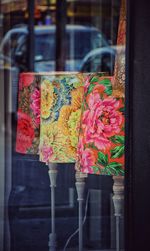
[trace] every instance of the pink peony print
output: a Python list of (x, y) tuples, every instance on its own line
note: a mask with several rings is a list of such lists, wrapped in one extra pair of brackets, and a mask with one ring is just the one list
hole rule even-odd
[(83, 151), (84, 151), (84, 143), (83, 138), (81, 135), (78, 142), (77, 153), (77, 157), (81, 158), (79, 157), (81, 156)]
[(90, 77), (88, 75), (85, 79), (84, 90), (86, 93), (90, 84)]
[(79, 156), (81, 157), (80, 162), (82, 169), (83, 172), (86, 173), (92, 173), (93, 171), (91, 167), (95, 165), (96, 159), (96, 158), (92, 149), (88, 148), (84, 149), (86, 150), (83, 150), (82, 154)]
[(49, 158), (53, 155), (53, 151), (52, 147), (50, 147), (45, 145), (44, 144), (40, 150), (41, 154), (43, 157), (43, 161), (47, 163), (48, 163)]
[(95, 146), (100, 150), (104, 150), (109, 147), (111, 143), (108, 138), (120, 132), (122, 123), (123, 122), (123, 118), (122, 114), (118, 110), (120, 106), (120, 101), (119, 101), (112, 97), (105, 98), (103, 101), (100, 96), (97, 92), (96, 94), (90, 94), (88, 99), (88, 103), (89, 109), (87, 110), (83, 113), (82, 124), (85, 139), (86, 143), (94, 143)]
[(32, 104), (30, 106), (33, 111), (34, 116), (35, 114), (35, 118), (34, 120), (37, 125), (41, 124), (40, 123), (40, 91), (36, 88), (31, 96)]

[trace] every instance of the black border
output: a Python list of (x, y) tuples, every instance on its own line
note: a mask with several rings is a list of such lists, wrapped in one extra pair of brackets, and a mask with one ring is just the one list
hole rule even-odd
[(139, 251), (150, 250), (150, 174), (150, 1), (146, 0), (127, 0), (127, 39), (126, 62), (126, 141), (126, 150), (125, 154), (126, 160), (125, 164), (126, 168), (125, 181), (125, 251)]
[(133, 8), (130, 6), (132, 5), (130, 0), (127, 0), (126, 3), (127, 20), (126, 21), (126, 76), (125, 97), (125, 136), (126, 134), (125, 141), (125, 171), (126, 169), (125, 176), (125, 249), (126, 251), (133, 250), (132, 242), (133, 238), (133, 231), (132, 233), (133, 225), (132, 226), (133, 222), (132, 223), (133, 215), (132, 207), (133, 197), (133, 186), (132, 179), (133, 181), (132, 165), (133, 167), (132, 161), (132, 157), (133, 143), (132, 145), (133, 137), (132, 139), (133, 133), (133, 129), (131, 125), (133, 124), (132, 117), (133, 119), (133, 115), (132, 90), (132, 66), (133, 52), (131, 48), (132, 26), (131, 15)]

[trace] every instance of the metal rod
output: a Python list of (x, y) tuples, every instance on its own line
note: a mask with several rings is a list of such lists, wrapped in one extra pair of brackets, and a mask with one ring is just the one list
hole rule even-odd
[(54, 235), (55, 232), (55, 189), (52, 185), (51, 187), (51, 230)]
[(114, 195), (113, 196), (114, 207), (115, 211), (116, 223), (116, 251), (120, 251), (120, 219), (122, 216), (123, 209), (124, 195), (124, 177), (122, 176), (113, 176), (114, 183), (113, 188)]
[(55, 223), (55, 191), (57, 175), (58, 171), (57, 168), (57, 164), (49, 164), (49, 172), (48, 170), (50, 180), (51, 194), (51, 232), (49, 236), (49, 241), (48, 245), (49, 247), (49, 251), (56, 251), (56, 240)]
[(79, 251), (83, 251), (83, 205), (84, 195), (85, 181), (85, 177), (86, 177), (88, 176), (84, 174), (77, 171), (76, 174), (76, 184), (75, 182), (78, 198), (79, 208), (78, 212), (79, 212), (78, 218), (79, 230)]
[(83, 218), (82, 214), (83, 210), (83, 201), (81, 200), (79, 200), (79, 251), (82, 251), (83, 249), (83, 223), (82, 225)]
[(116, 251), (120, 251), (120, 216), (116, 216)]

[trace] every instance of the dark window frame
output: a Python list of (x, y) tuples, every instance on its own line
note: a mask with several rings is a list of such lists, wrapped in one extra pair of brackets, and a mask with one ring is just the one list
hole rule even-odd
[(126, 159), (125, 192), (125, 251), (135, 251), (150, 250), (150, 239), (149, 235), (150, 231), (150, 203), (148, 194), (150, 190), (150, 170), (149, 163), (150, 157), (149, 153), (150, 145), (150, 111), (149, 113), (150, 103), (149, 95), (150, 91), (150, 72), (149, 68), (150, 56), (149, 50), (150, 38), (149, 30), (150, 24), (150, 16), (149, 12), (150, 8), (150, 2), (145, 0), (141, 1), (127, 0), (127, 39), (126, 62)]

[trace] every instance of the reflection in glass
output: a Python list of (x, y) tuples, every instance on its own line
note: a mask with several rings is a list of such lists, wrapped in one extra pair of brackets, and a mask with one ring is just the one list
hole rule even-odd
[[(16, 132), (18, 101), (18, 92), (19, 74), (30, 70), (28, 66), (28, 60), (30, 53), (28, 50), (28, 39), (30, 35), (28, 31), (29, 16), (27, 3), (31, 1), (1, 1), (3, 18), (2, 20), (4, 28), (3, 32), (3, 36), (0, 43), (0, 70), (2, 77), (4, 73), (3, 85), (5, 89), (6, 118), (9, 130), (6, 130), (7, 142), (13, 142), (6, 145), (6, 159), (12, 158), (12, 163), (7, 163), (5, 168), (7, 173), (6, 179), (6, 183), (9, 188), (6, 195), (9, 200), (8, 207), (10, 234), (8, 230), (5, 239), (8, 244), (10, 242), (12, 251), (24, 251), (28, 250), (35, 251), (48, 251), (48, 236), (50, 232), (50, 197), (49, 178), (47, 174), (48, 168), (42, 163), (40, 163), (35, 155), (30, 156), (16, 153), (15, 149), (16, 141)], [(65, 71), (96, 72), (105, 72), (109, 75), (113, 75), (117, 50), (120, 50), (116, 47), (118, 31), (121, 0), (115, 0), (87, 1), (82, 0), (72, 1), (67, 0), (66, 3), (66, 17), (65, 34), (58, 43), (65, 45), (64, 55), (65, 67)], [(115, 250), (115, 226), (114, 209), (112, 201), (112, 177), (97, 177), (90, 175), (87, 180), (86, 185), (84, 208), (86, 203), (88, 205), (86, 219), (84, 226), (84, 246), (85, 250)], [(56, 70), (56, 55), (58, 61), (60, 55), (56, 49), (56, 11), (58, 12), (56, 1), (39, 0), (35, 2), (35, 9), (31, 16), (34, 17), (34, 26), (35, 48), (33, 60), (35, 72), (50, 72)], [(56, 193), (56, 216), (57, 246), (58, 250), (62, 250), (68, 238), (78, 228), (78, 219), (77, 196), (75, 189), (74, 164), (62, 164), (58, 166), (59, 172)], [(73, 251), (78, 249), (78, 238), (76, 234), (69, 244), (68, 249)], [(121, 247), (123, 250), (123, 219), (121, 219)], [(124, 50), (120, 49), (123, 56)], [(62, 27), (62, 21), (58, 24)]]

